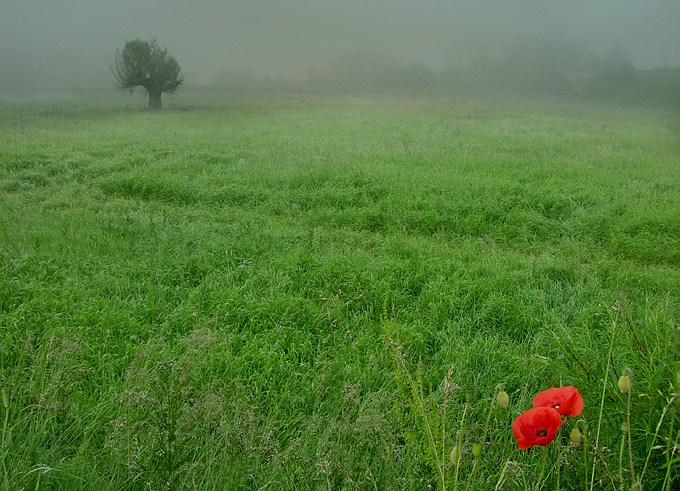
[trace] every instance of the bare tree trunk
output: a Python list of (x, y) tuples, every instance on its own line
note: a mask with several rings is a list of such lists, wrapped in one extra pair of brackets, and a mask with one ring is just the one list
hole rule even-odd
[(149, 98), (148, 101), (148, 109), (151, 111), (160, 110), (162, 109), (161, 100), (161, 91), (156, 90), (152, 89), (147, 89)]

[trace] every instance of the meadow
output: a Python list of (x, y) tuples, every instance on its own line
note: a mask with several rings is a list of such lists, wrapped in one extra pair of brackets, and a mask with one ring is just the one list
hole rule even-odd
[[(147, 113), (141, 99), (24, 103), (0, 102), (0, 381), (2, 393), (1, 481), (5, 489), (155, 490), (160, 489), (632, 489), (672, 489), (680, 483), (680, 331), (680, 119), (677, 113), (571, 100), (469, 95), (192, 95), (189, 91), (166, 99), (163, 113)], [(570, 385), (579, 389), (585, 403), (582, 415), (568, 419), (551, 445), (519, 451), (510, 427), (539, 390)], [(616, 382), (628, 373), (633, 389), (622, 392)], [(500, 391), (510, 396), (507, 409), (495, 403)], [(569, 439), (574, 427), (583, 437)]]

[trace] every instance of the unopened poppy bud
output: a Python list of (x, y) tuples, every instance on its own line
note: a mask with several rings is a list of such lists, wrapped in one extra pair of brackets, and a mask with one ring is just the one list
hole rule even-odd
[(630, 393), (631, 389), (632, 383), (631, 377), (627, 374), (623, 374), (619, 379), (618, 382), (618, 386), (621, 392), (626, 393)]
[(453, 448), (450, 455), (450, 459), (451, 463), (455, 466), (458, 466), (460, 461), (461, 455), (461, 451), (460, 447), (457, 445), (453, 447)]
[(496, 401), (499, 406), (504, 409), (507, 409), (509, 405), (509, 395), (504, 391), (499, 391), (496, 397)]
[(473, 457), (476, 459), (480, 458), (482, 451), (482, 444), (480, 443), (475, 443), (472, 445), (472, 449)]
[(621, 424), (621, 429), (622, 433), (626, 433), (630, 430), (629, 429), (628, 425), (625, 422)]
[(574, 427), (571, 431), (569, 437), (572, 444), (577, 445), (581, 442), (583, 437), (580, 431), (577, 427)]

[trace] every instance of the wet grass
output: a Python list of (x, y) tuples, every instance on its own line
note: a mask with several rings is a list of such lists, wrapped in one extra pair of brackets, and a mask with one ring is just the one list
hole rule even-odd
[[(476, 477), (480, 489), (494, 488), (507, 460), (516, 473), (502, 478), (512, 488), (536, 481), (539, 455), (516, 450), (509, 427), (536, 391), (558, 384), (578, 386), (587, 401), (583, 419), (595, 428), (611, 339), (615, 340), (601, 445), (590, 459), (602, 458), (596, 478), (605, 483), (618, 476), (619, 429), (626, 406), (614, 383), (626, 366), (635, 374), (634, 441), (638, 468), (651, 453), (655, 467), (644, 476), (651, 487), (663, 484), (678, 425), (677, 403), (667, 407), (658, 438), (653, 436), (680, 371), (677, 319), (680, 284), (680, 123), (675, 115), (557, 101), (482, 100), (451, 97), (361, 96), (234, 98), (214, 104), (191, 100), (159, 115), (116, 104), (4, 106), (0, 115), (0, 373), (9, 400), (2, 443), (3, 481), (10, 489), (157, 489), (186, 487), (198, 489), (422, 489), (439, 481), (416, 432), (417, 424), (393, 363), (396, 344), (415, 375), (419, 361), (426, 400), (437, 406), (438, 388), (452, 364), (454, 383), (471, 391), (466, 457), (498, 383), (512, 396), (510, 410), (494, 415), (487, 459)], [(588, 486), (580, 453), (566, 446), (562, 454), (574, 489)], [(454, 394), (448, 418), (458, 421), (466, 390)]]

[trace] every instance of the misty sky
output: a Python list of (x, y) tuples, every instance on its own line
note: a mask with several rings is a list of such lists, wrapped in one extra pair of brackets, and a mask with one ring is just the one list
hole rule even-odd
[(155, 37), (176, 57), (183, 69), (188, 83), (207, 83), (223, 68), (249, 67), (257, 73), (302, 78), (310, 68), (325, 68), (329, 59), (337, 55), (359, 51), (392, 56), (397, 62), (419, 61), (439, 70), (450, 60), (462, 61), (472, 50), (482, 47), (490, 53), (500, 53), (516, 36), (545, 34), (584, 43), (600, 55), (618, 43), (628, 50), (637, 68), (652, 68), (666, 65), (680, 67), (680, 0), (221, 0), (0, 0), (0, 89), (27, 88), (114, 86), (109, 67), (116, 49), (129, 39)]

